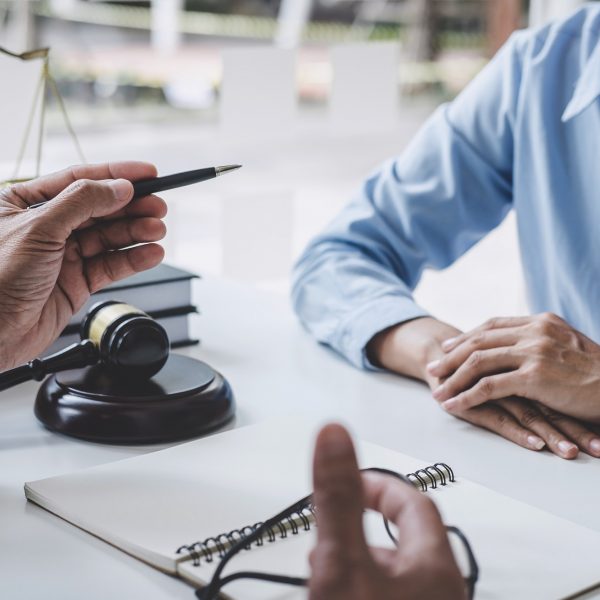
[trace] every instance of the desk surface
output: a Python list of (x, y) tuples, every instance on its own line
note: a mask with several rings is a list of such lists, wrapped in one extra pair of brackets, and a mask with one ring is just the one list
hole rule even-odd
[[(228, 282), (211, 279), (198, 282), (196, 300), (203, 314), (195, 324), (203, 345), (182, 352), (208, 362), (227, 376), (236, 394), (238, 407), (235, 427), (293, 414), (340, 420), (350, 426), (356, 436), (426, 460), (449, 462), (460, 477), (464, 477), (578, 523), (600, 530), (600, 461), (584, 456), (569, 463), (550, 454), (529, 452), (445, 414), (435, 405), (424, 385), (392, 375), (359, 372), (316, 343), (302, 330), (284, 297), (265, 294)], [(24, 500), (22, 483), (152, 451), (161, 447), (113, 447), (77, 441), (49, 433), (38, 424), (31, 412), (37, 384), (25, 384), (16, 390), (0, 393), (0, 598), (49, 598), (100, 600), (109, 597), (134, 599), (193, 599), (190, 587), (145, 565)]]

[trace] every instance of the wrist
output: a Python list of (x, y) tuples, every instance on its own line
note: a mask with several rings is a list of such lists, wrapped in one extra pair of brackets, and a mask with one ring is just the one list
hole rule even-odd
[(367, 346), (367, 353), (370, 360), (376, 365), (395, 372), (429, 382), (431, 378), (426, 369), (428, 363), (441, 357), (443, 353), (441, 346), (443, 341), (460, 333), (458, 329), (431, 317), (422, 317), (393, 326), (375, 335)]

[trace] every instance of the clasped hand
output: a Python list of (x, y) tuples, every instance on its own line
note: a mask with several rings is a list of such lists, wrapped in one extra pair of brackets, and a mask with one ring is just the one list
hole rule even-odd
[(555, 314), (545, 313), (537, 316), (492, 319), (476, 329), (447, 340), (441, 345), (445, 355), (428, 365), (428, 372), (443, 381), (432, 393), (446, 411), (457, 414), (491, 402), (516, 396), (537, 402), (557, 427), (594, 455), (600, 456), (600, 440), (596, 434), (571, 419), (556, 417), (554, 411), (584, 421), (600, 423), (600, 347)]
[[(156, 265), (163, 259), (163, 249), (154, 243), (165, 235), (164, 217), (167, 209), (163, 200), (153, 195), (132, 201), (133, 191), (132, 181), (156, 177), (156, 168), (151, 165), (135, 161), (108, 164), (74, 167), (61, 172), (0, 190), (0, 245), (2, 249), (2, 263), (0, 267), (0, 371), (28, 360), (42, 352), (60, 333), (75, 312), (80, 309), (92, 293), (115, 281)], [(28, 205), (50, 200), (35, 210), (27, 210)]]

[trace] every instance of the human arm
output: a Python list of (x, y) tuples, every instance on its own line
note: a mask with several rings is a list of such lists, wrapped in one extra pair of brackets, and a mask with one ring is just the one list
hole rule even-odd
[[(314, 459), (314, 498), (317, 509), (317, 544), (311, 555), (311, 576), (309, 586), (311, 600), (362, 600), (368, 598), (383, 600), (416, 600), (420, 598), (431, 600), (466, 600), (465, 585), (455, 561), (438, 511), (430, 500), (404, 483), (379, 474), (360, 475), (351, 439), (341, 426), (329, 425), (322, 430), (317, 440)], [(362, 525), (363, 513), (365, 507), (380, 512), (402, 531), (402, 544), (395, 550), (368, 547)]]
[[(133, 191), (132, 181), (157, 176), (155, 167), (146, 163), (121, 162), (108, 164), (75, 167), (28, 182), (14, 185), (0, 191), (0, 247), (3, 255), (0, 269), (0, 369), (5, 370), (35, 357), (57, 337), (73, 315), (87, 300), (90, 294), (112, 282), (157, 265), (163, 257), (162, 248), (154, 243), (165, 235), (165, 228), (161, 219), (166, 215), (166, 205), (159, 197), (151, 196), (132, 201)], [(50, 201), (34, 210), (27, 210), (27, 206), (46, 200)]]
[(398, 159), (388, 162), (366, 181), (359, 193), (308, 247), (294, 270), (293, 305), (306, 328), (321, 342), (329, 345), (358, 367), (373, 368), (365, 353), (366, 345), (374, 335), (390, 326), (426, 315), (428, 311), (415, 303), (412, 294), (425, 268), (444, 269), (501, 222), (512, 206), (513, 130), (520, 80), (520, 45), (516, 36), (453, 103), (439, 107)]

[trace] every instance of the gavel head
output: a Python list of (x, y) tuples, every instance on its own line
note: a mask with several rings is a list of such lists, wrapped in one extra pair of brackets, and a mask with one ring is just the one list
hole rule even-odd
[(109, 372), (121, 377), (148, 379), (160, 371), (169, 357), (170, 345), (167, 333), (161, 325), (144, 312), (130, 305), (115, 301), (106, 301), (94, 305), (88, 312), (81, 326), (81, 339), (89, 339), (97, 346), (101, 362)]

